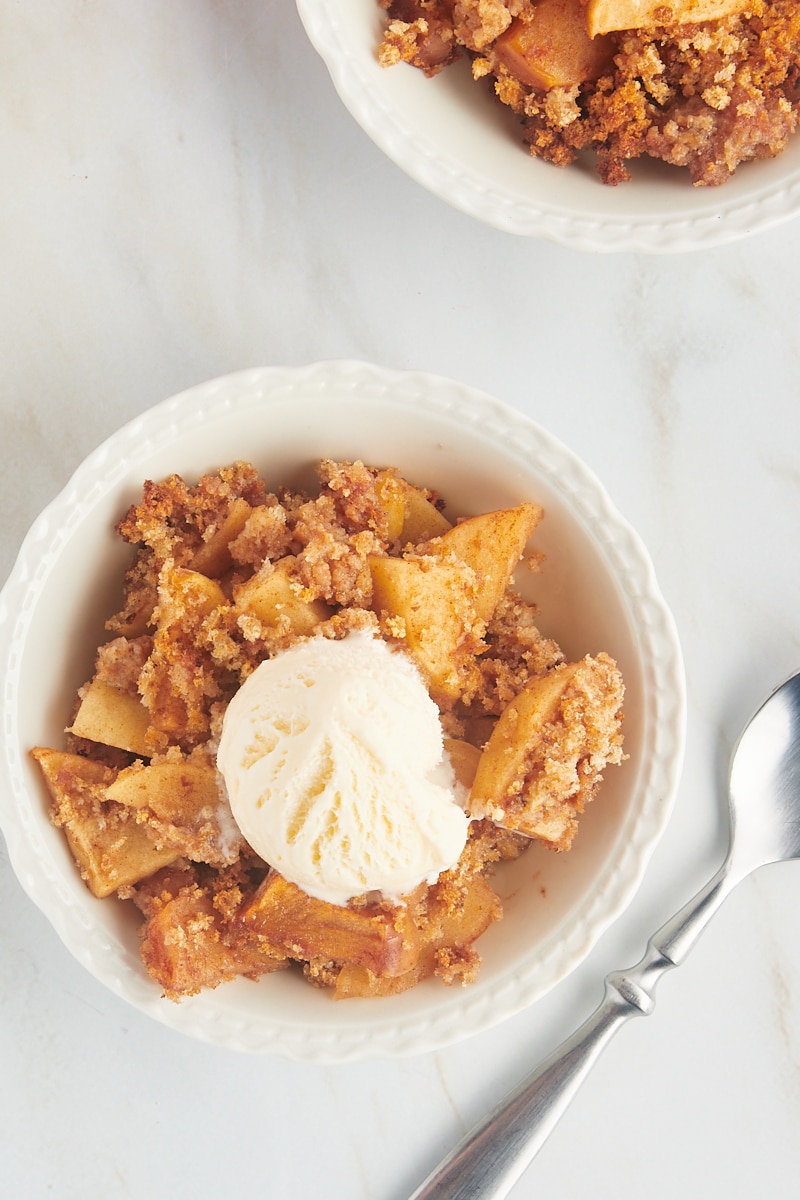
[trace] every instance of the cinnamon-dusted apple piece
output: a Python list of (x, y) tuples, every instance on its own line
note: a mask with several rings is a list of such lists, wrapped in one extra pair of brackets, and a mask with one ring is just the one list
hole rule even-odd
[(99, 898), (108, 896), (120, 888), (131, 885), (151, 875), (177, 858), (179, 852), (171, 847), (157, 848), (144, 827), (136, 822), (135, 814), (107, 798), (107, 789), (116, 778), (116, 771), (98, 762), (66, 752), (37, 747), (30, 752), (41, 768), (51, 797), (54, 823), (63, 828), (81, 874), (93, 894)]
[(586, 9), (586, 23), (590, 37), (622, 30), (646, 29), (685, 24), (695, 24), (718, 20), (747, 10), (750, 6), (747, 0), (669, 0), (668, 4), (660, 0), (589, 0)]
[(235, 824), (226, 799), (221, 794), (213, 758), (201, 752), (186, 757), (173, 752), (171, 758), (148, 765), (137, 762), (121, 771), (107, 789), (107, 798), (132, 810), (138, 823), (150, 826), (152, 839), (157, 845), (170, 846), (191, 860), (223, 866), (236, 860), (245, 843)]
[(417, 960), (412, 967), (399, 975), (377, 976), (368, 966), (350, 962), (343, 966), (335, 980), (334, 999), (393, 995), (406, 990), (435, 974), (440, 974), (446, 982), (468, 982), (475, 974), (479, 961), (472, 945), (501, 914), (500, 902), (484, 877), (477, 873), (466, 880), (457, 904), (453, 905), (445, 887), (433, 887), (426, 905), (425, 919), (420, 934), (420, 948)]
[(266, 937), (293, 957), (304, 960), (317, 959), (367, 967), (377, 976), (398, 976), (411, 969), (416, 963), (419, 952), (419, 936), (412, 923), (406, 906), (391, 907), (367, 904), (362, 907), (336, 905), (310, 896), (273, 869), (241, 913), (240, 920), (248, 930)]
[(123, 750), (144, 757), (149, 757), (155, 748), (148, 735), (150, 716), (138, 692), (138, 679), (152, 647), (150, 636), (143, 635), (136, 638), (117, 637), (98, 648), (94, 676), (79, 692), (80, 702), (71, 727), (67, 731), (76, 737)]
[(169, 559), (159, 574), (156, 626), (152, 652), (139, 677), (139, 690), (150, 715), (151, 729), (149, 737), (161, 735), (164, 742), (190, 747), (207, 739), (210, 726), (209, 707), (220, 694), (218, 671), (210, 651), (203, 645), (202, 632), (203, 622), (212, 612), (226, 604), (226, 598), (218, 582), (199, 572), (177, 566)]
[(301, 595), (302, 588), (296, 581), (294, 572), (297, 559), (293, 556), (288, 555), (274, 563), (267, 562), (251, 577), (234, 590), (234, 610), (237, 615), (254, 615), (263, 625), (301, 636), (310, 635), (317, 626), (332, 615), (333, 609), (322, 599), (304, 600)]
[(138, 763), (121, 771), (107, 790), (108, 797), (136, 810), (148, 808), (160, 819), (175, 824), (191, 825), (203, 815), (204, 811), (212, 812), (219, 805), (219, 792), (213, 760), (199, 758), (195, 760), (164, 761), (146, 766)]
[(509, 584), (524, 551), (526, 544), (543, 517), (543, 509), (538, 505), (527, 502), (512, 508), (498, 510), (465, 519), (441, 536), (429, 541), (424, 551), (447, 560), (453, 557), (465, 563), (475, 571), (477, 584), (475, 602), (477, 614), (485, 621), (489, 620)]
[(444, 738), (444, 747), (453, 769), (457, 782), (463, 787), (469, 790), (473, 784), (481, 754), (480, 748), (464, 740)]
[(444, 708), (458, 700), (473, 693), (479, 682), (476, 655), (482, 651), (485, 625), (506, 589), (527, 541), (543, 515), (539, 505), (526, 504), (469, 518), (401, 558), (370, 556), (369, 563), (373, 585), (372, 608), (383, 620), (387, 633), (405, 642), (428, 683), (432, 697)]
[(587, 656), (578, 663), (558, 665), (545, 676), (532, 680), (503, 711), (479, 762), (468, 805), (473, 816), (487, 816), (502, 826), (543, 841), (559, 850), (568, 850), (577, 830), (578, 816), (594, 795), (606, 766), (622, 762), (621, 709), (624, 689), (620, 673), (614, 661), (604, 652), (595, 657)]
[(202, 885), (193, 867), (185, 866), (182, 870), (168, 869), (158, 873), (133, 892), (132, 899), (147, 917), (142, 930), (141, 955), (148, 972), (161, 986), (167, 998), (177, 1001), (240, 976), (253, 979), (288, 966), (287, 954), (265, 938), (250, 934), (234, 919), (243, 899), (240, 884), (234, 877), (227, 887), (224, 875), (215, 879), (214, 886)]
[(68, 732), (101, 744), (119, 748), (147, 758), (152, 754), (153, 748), (147, 737), (151, 716), (139, 697), (97, 679), (93, 679), (84, 689), (79, 708)]
[[(495, 40), (490, 53), (490, 62), (502, 64), (512, 77), (533, 88), (545, 90), (555, 87), (567, 87), (597, 79), (612, 66), (613, 45), (608, 39), (594, 36), (605, 31), (601, 29), (587, 30), (587, 14), (581, 0), (538, 0), (529, 15), (522, 19), (515, 19), (504, 33)], [(604, 5), (613, 6), (616, 0), (600, 0)], [(636, 3), (636, 0), (621, 0), (621, 4)]]
[[(469, 840), (458, 863), (440, 876), (437, 882), (408, 907), (419, 931), (420, 945), (419, 956), (414, 966), (402, 975), (379, 978), (365, 966), (346, 964), (327, 981), (334, 986), (334, 998), (375, 997), (397, 994), (434, 975), (449, 985), (470, 983), (476, 976), (481, 961), (475, 944), (491, 925), (502, 917), (502, 904), (486, 878), (494, 863), (516, 859), (530, 843), (522, 835), (500, 828), (487, 821), (476, 821), (471, 824)], [(466, 744), (450, 742), (450, 752), (455, 746)]]
[(450, 707), (462, 694), (473, 692), (479, 681), (475, 659), (485, 627), (476, 612), (476, 586), (474, 572), (460, 561), (444, 562), (433, 557), (401, 558), (374, 556), (369, 561), (372, 583), (372, 607), (379, 617), (387, 635), (403, 642), (421, 670), (433, 699), (442, 707)]
[(216, 579), (224, 575), (232, 565), (231, 544), (242, 532), (253, 510), (250, 504), (242, 497), (238, 497), (233, 500), (225, 517), (218, 525), (212, 527), (203, 543), (195, 553), (189, 564), (191, 570)]
[(387, 535), (390, 543), (396, 542), (402, 547), (411, 544), (416, 545), (421, 542), (440, 536), (451, 528), (451, 524), (430, 499), (430, 493), (409, 483), (393, 470), (383, 470), (376, 475), (376, 490), (385, 508), (387, 517)]

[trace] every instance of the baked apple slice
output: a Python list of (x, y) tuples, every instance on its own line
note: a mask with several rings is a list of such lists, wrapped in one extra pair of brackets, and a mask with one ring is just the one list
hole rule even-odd
[(475, 608), (478, 615), (484, 622), (489, 620), (503, 595), (521, 558), (528, 540), (542, 519), (543, 509), (538, 505), (527, 502), (512, 508), (498, 510), (465, 519), (440, 537), (429, 541), (424, 552), (447, 558), (454, 557), (474, 570), (476, 577)]
[(332, 615), (333, 610), (321, 599), (303, 600), (292, 581), (296, 559), (292, 556), (286, 556), (273, 564), (268, 562), (253, 576), (234, 591), (234, 608), (236, 613), (255, 616), (263, 625), (302, 636), (311, 634), (317, 626)]
[(435, 974), (440, 974), (446, 983), (465, 982), (475, 973), (479, 961), (472, 945), (501, 914), (500, 901), (484, 877), (478, 873), (468, 878), (460, 890), (459, 903), (454, 905), (446, 887), (439, 892), (435, 886), (429, 895), (427, 916), (420, 933), (421, 943), (418, 961), (401, 975), (379, 977), (366, 966), (348, 963), (340, 971), (335, 983), (334, 998), (373, 997), (392, 995), (406, 990)]
[(411, 969), (416, 963), (419, 952), (419, 937), (405, 907), (387, 908), (377, 905), (358, 907), (340, 906), (312, 897), (273, 869), (241, 913), (241, 922), (249, 930), (284, 948), (290, 956), (305, 960), (317, 959), (366, 967), (377, 976), (398, 976)]
[(488, 817), (504, 827), (542, 841), (559, 850), (568, 850), (577, 830), (578, 815), (594, 795), (606, 765), (622, 762), (621, 707), (624, 689), (619, 669), (609, 655), (602, 653), (595, 658), (587, 656), (578, 663), (559, 665), (545, 675), (534, 679), (504, 709), (481, 756), (470, 795), (469, 810), (473, 816)]
[(145, 829), (126, 808), (107, 799), (106, 790), (116, 777), (116, 772), (100, 763), (71, 753), (36, 747), (31, 753), (41, 768), (51, 797), (54, 823), (63, 828), (82, 877), (93, 894), (99, 898), (110, 895), (118, 889), (139, 882), (178, 858), (178, 851), (170, 847), (157, 848)]
[(718, 20), (744, 11), (749, 8), (748, 0), (671, 0), (667, 3), (657, 0), (588, 0), (586, 11), (586, 22), (589, 35), (593, 38), (614, 31), (642, 28), (650, 29), (667, 25), (692, 24)]
[[(491, 59), (502, 64), (511, 76), (530, 87), (546, 90), (556, 87), (567, 87), (598, 79), (612, 65), (613, 45), (609, 39), (595, 35), (604, 32), (598, 28), (592, 32), (587, 28), (587, 13), (580, 0), (537, 0), (530, 17), (515, 19), (493, 44)], [(615, 0), (600, 0), (607, 4), (613, 4)]]

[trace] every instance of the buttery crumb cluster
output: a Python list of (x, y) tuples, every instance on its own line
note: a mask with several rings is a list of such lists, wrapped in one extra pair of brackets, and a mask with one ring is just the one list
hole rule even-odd
[[(271, 491), (251, 463), (237, 462), (190, 484), (178, 476), (147, 484), (116, 530), (135, 550), (124, 580), (124, 606), (106, 622), (110, 637), (98, 650), (94, 672), (77, 696), (65, 747), (33, 749), (52, 798), (53, 820), (63, 829), (82, 875), (94, 895), (131, 901), (140, 911), (142, 960), (167, 997), (178, 999), (240, 976), (252, 978), (291, 967), (338, 998), (396, 994), (435, 974), (447, 983), (472, 981), (479, 965), (475, 941), (502, 913), (488, 878), (496, 862), (517, 857), (535, 839), (568, 850), (583, 806), (593, 797), (605, 766), (621, 762), (622, 679), (606, 653), (567, 664), (557, 645), (537, 631), (534, 608), (514, 591), (510, 579), (543, 512), (529, 503), (451, 524), (436, 493), (408, 482), (395, 470), (324, 460), (318, 465), (318, 487), (312, 495), (286, 489)], [(467, 844), (457, 865), (395, 904), (372, 892), (339, 906), (309, 896), (255, 854), (234, 822), (215, 759), (223, 717), (232, 696), (261, 662), (310, 637), (338, 639), (366, 629), (414, 660), (441, 715), (445, 744), (472, 816)]]
[[(584, 151), (593, 151), (602, 182), (613, 185), (630, 178), (628, 162), (644, 156), (687, 169), (693, 185), (722, 185), (742, 162), (779, 155), (797, 126), (800, 103), (800, 9), (795, 0), (681, 0), (659, 6), (650, 0), (493, 0), (379, 0), (389, 15), (378, 58), (385, 67), (404, 60), (432, 75), (467, 54), (475, 79), (488, 79), (498, 99), (516, 114), (532, 155), (564, 167)], [(697, 10), (720, 13), (719, 19), (696, 21)], [(644, 28), (624, 28), (624, 22), (638, 19)]]

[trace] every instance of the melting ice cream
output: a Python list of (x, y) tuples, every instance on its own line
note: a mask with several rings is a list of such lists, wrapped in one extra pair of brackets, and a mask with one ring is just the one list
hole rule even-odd
[(261, 663), (232, 699), (225, 716), (217, 759), (238, 825), (251, 847), (279, 872), (314, 897), (342, 905), (354, 896), (376, 890), (395, 901), (423, 882), (431, 883), (458, 860), (467, 838), (468, 820), (457, 798), (457, 786), (444, 747), (438, 712), (414, 663), (369, 632), (357, 632), (339, 641), (316, 637)]

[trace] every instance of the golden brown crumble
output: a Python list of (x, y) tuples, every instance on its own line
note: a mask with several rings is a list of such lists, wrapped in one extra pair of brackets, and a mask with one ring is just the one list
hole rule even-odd
[[(176, 474), (159, 483), (148, 481), (116, 530), (134, 548), (121, 611), (108, 619), (109, 640), (98, 649), (94, 672), (79, 692), (65, 749), (34, 748), (52, 799), (53, 820), (64, 830), (83, 877), (94, 894), (132, 901), (140, 912), (143, 963), (169, 999), (177, 999), (239, 976), (253, 978), (290, 965), (337, 997), (394, 995), (434, 975), (449, 984), (471, 982), (480, 966), (475, 942), (502, 913), (489, 879), (497, 863), (519, 856), (535, 837), (558, 849), (569, 849), (580, 808), (592, 797), (605, 765), (620, 761), (622, 680), (608, 656), (567, 665), (558, 646), (535, 627), (536, 611), (511, 586), (512, 572), (522, 558), (539, 570), (542, 556), (525, 548), (543, 512), (531, 503), (451, 524), (435, 491), (410, 484), (393, 469), (322, 460), (315, 495), (269, 488), (250, 463), (236, 463), (190, 484)], [(311, 897), (265, 864), (246, 844), (233, 820), (216, 765), (216, 749), (228, 700), (260, 662), (307, 637), (342, 638), (364, 628), (380, 634), (412, 656), (437, 703), (455, 772), (476, 803), (466, 845), (457, 865), (395, 904), (372, 892), (339, 907)], [(487, 2), (481, 13), (490, 22), (502, 6)]]
[[(686, 169), (695, 187), (724, 184), (742, 162), (779, 155), (797, 126), (800, 103), (800, 8), (794, 0), (754, 0), (740, 11), (711, 22), (673, 24), (673, 7), (655, 10), (647, 28), (616, 30), (588, 40), (591, 66), (572, 66), (577, 78), (541, 75), (542, 66), (526, 37), (535, 26), (537, 2), (529, 0), (379, 0), (389, 19), (377, 57), (384, 66), (406, 61), (432, 75), (454, 62), (461, 52), (471, 57), (474, 78), (488, 80), (498, 99), (519, 117), (522, 136), (532, 154), (562, 167), (574, 162), (582, 152), (593, 151), (602, 182), (612, 185), (630, 179), (629, 162), (644, 156)], [(562, 7), (569, 12), (569, 39), (575, 22), (587, 23), (585, 0), (571, 0)], [(601, 42), (608, 47), (604, 58), (597, 48)]]

